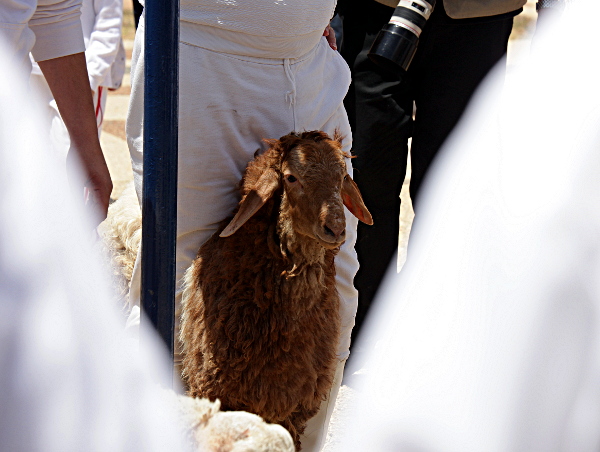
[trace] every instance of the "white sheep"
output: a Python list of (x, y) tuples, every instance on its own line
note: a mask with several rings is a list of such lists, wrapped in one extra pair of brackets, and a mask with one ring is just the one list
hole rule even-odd
[(258, 416), (247, 412), (233, 411), (226, 412), (220, 411), (220, 401), (211, 402), (207, 399), (194, 398), (177, 394), (170, 390), (164, 390), (163, 393), (167, 403), (172, 407), (179, 418), (179, 423), (183, 429), (182, 434), (191, 449), (200, 452), (294, 452), (293, 440), (290, 435), (282, 426), (275, 424), (267, 424)]

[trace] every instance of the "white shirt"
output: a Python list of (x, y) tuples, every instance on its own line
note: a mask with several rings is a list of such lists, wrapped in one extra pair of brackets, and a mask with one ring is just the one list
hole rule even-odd
[[(116, 89), (120, 87), (125, 70), (126, 58), (122, 40), (122, 23), (123, 7), (122, 0), (82, 0), (81, 9), (81, 22), (84, 38), (86, 63), (91, 90), (97, 92), (99, 86)], [(32, 58), (32, 74), (43, 78), (41, 70)]]
[(85, 54), (91, 89), (96, 92), (99, 86), (114, 88), (120, 87), (125, 68), (125, 53), (122, 43), (121, 30), (122, 26), (123, 6), (122, 0), (83, 0), (81, 11), (81, 20), (85, 45)]
[(297, 58), (305, 54), (316, 46), (333, 15), (336, 2), (331, 0), (182, 0), (180, 13), (181, 21), (181, 41), (197, 46), (220, 52), (263, 58)]
[(0, 6), (0, 34), (23, 68), (30, 68), (29, 57), (30, 51), (36, 61), (42, 61), (85, 51), (80, 20), (80, 12), (81, 0), (3, 0)]

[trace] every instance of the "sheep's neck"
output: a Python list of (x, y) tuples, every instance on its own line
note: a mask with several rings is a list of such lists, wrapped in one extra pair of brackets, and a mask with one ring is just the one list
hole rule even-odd
[(292, 219), (281, 213), (278, 220), (277, 227), (277, 234), (279, 241), (281, 252), (288, 261), (290, 261), (292, 268), (288, 271), (292, 274), (296, 273), (303, 268), (314, 265), (322, 265), (325, 259), (325, 248), (314, 239), (304, 235), (300, 235), (293, 230), (292, 223)]

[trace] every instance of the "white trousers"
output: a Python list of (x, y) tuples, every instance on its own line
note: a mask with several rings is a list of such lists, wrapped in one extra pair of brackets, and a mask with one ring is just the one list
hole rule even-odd
[[(180, 46), (179, 105), (179, 155), (176, 272), (178, 282), (195, 257), (199, 248), (216, 230), (220, 221), (229, 216), (239, 201), (236, 186), (256, 150), (264, 147), (263, 138), (278, 138), (293, 131), (323, 130), (331, 135), (338, 128), (345, 137), (343, 150), (350, 151), (351, 133), (343, 102), (350, 80), (349, 69), (340, 55), (329, 47), (323, 37), (318, 45), (298, 59), (268, 59), (219, 53), (182, 42)], [(311, 428), (314, 446), (303, 450), (319, 450), (325, 438), (328, 420), (338, 390), (345, 361), (349, 353), (350, 336), (357, 304), (357, 292), (352, 283), (359, 265), (354, 250), (357, 220), (347, 211), (347, 239), (336, 259), (338, 291), (341, 299), (342, 330), (338, 351), (339, 362), (337, 383), (327, 404), (331, 407), (314, 419), (321, 427)], [(143, 169), (143, 82), (144, 52), (143, 47), (144, 25), (142, 20), (137, 31), (132, 62), (132, 92), (127, 124), (127, 135), (137, 193), (141, 200)], [(138, 256), (129, 299), (133, 305), (139, 305), (140, 282), (141, 274)], [(179, 287), (176, 304), (180, 303), (181, 291)]]

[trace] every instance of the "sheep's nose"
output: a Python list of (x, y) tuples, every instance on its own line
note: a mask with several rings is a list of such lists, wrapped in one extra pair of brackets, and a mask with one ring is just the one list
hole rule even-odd
[(335, 223), (330, 223), (324, 225), (325, 234), (334, 238), (337, 240), (344, 237), (345, 233), (345, 224)]

